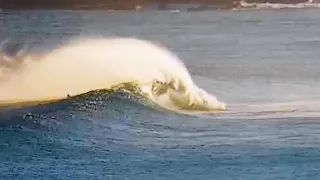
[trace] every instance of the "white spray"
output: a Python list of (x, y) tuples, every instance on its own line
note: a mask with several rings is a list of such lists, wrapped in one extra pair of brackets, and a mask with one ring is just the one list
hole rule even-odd
[[(68, 95), (75, 96), (93, 90), (110, 88), (112, 86), (123, 83), (134, 82), (141, 85), (141, 89), (152, 97), (152, 100), (165, 107), (169, 105), (168, 101), (185, 109), (191, 109), (194, 107), (198, 110), (225, 110), (224, 103), (219, 102), (216, 98), (195, 85), (183, 63), (173, 54), (167, 50), (148, 41), (129, 38), (108, 38), (106, 39), (96, 39), (80, 40), (74, 41), (40, 57), (35, 60), (29, 60), (34, 57), (25, 57), (25, 65), (22, 72), (12, 74), (9, 79), (0, 84), (0, 102), (9, 101), (24, 101), (44, 99), (57, 99), (64, 98)], [(165, 87), (168, 89), (163, 93), (167, 95), (167, 98), (154, 95), (154, 89)]]

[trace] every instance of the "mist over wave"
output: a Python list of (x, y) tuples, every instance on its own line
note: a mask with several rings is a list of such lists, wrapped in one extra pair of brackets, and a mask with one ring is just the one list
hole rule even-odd
[[(204, 111), (225, 110), (225, 104), (217, 100), (215, 96), (207, 92), (199, 87), (194, 83), (182, 61), (172, 53), (164, 48), (158, 46), (152, 42), (130, 38), (96, 38), (94, 39), (77, 39), (59, 47), (50, 52), (38, 56), (31, 54), (9, 60), (3, 60), (2, 70), (2, 80), (0, 88), (0, 102), (4, 103), (54, 99), (63, 99), (67, 97), (74, 96), (95, 90), (104, 89), (111, 89), (115, 86), (126, 83), (129, 84), (151, 100), (167, 109), (173, 110), (200, 111)], [(19, 62), (17, 66), (11, 65)], [(4, 71), (3, 69), (9, 69), (9, 71)]]

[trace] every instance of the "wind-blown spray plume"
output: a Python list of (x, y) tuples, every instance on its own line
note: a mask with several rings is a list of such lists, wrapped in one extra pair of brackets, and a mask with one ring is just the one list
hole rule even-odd
[(204, 111), (225, 110), (225, 104), (217, 100), (215, 96), (198, 87), (193, 81), (188, 72), (184, 64), (171, 52), (148, 41), (129, 38), (108, 38), (106, 39), (97, 39), (77, 40), (56, 49), (40, 57), (24, 56), (22, 68), (16, 73), (12, 73), (8, 79), (0, 84), (0, 101), (24, 101), (50, 99), (60, 99), (85, 93), (94, 90), (111, 88), (116, 85), (127, 83), (134, 85), (150, 99), (165, 108), (172, 110), (199, 111)]

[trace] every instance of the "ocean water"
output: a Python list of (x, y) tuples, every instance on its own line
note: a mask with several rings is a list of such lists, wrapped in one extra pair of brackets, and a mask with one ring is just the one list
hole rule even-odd
[(172, 13), (163, 11), (141, 12), (67, 11), (54, 10), (50, 11), (2, 11), (0, 17), (0, 38), (33, 43), (33, 52), (38, 53), (54, 49), (61, 43), (75, 37), (133, 37), (157, 42), (165, 46), (177, 55), (185, 64), (195, 83), (227, 104), (227, 111), (211, 114), (196, 114), (188, 115), (164, 110), (140, 102), (123, 92), (107, 93), (94, 93), (75, 98), (39, 105), (13, 108), (8, 106), (0, 106), (0, 178), (5, 180), (14, 179), (129, 179), (136, 180), (145, 179), (200, 180), (211, 179), (227, 180), (240, 179), (246, 180), (287, 179), (320, 179), (320, 80), (320, 50), (320, 9), (291, 9), (273, 10), (204, 11)]

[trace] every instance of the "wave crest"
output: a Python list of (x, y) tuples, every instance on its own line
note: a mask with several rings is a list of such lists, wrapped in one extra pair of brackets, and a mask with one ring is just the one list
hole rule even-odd
[(157, 104), (169, 110), (189, 112), (193, 111), (208, 112), (219, 110), (225, 110), (225, 104), (217, 100), (215, 96), (198, 87), (193, 81), (188, 72), (184, 64), (172, 53), (166, 49), (148, 41), (130, 38), (107, 38), (105, 39), (90, 39), (73, 41), (52, 51), (37, 57), (33, 55), (24, 56), (20, 64), (23, 64), (19, 70), (11, 73), (7, 79), (0, 84), (0, 102), (14, 101), (18, 102), (48, 99), (62, 99), (70, 96), (74, 96), (94, 90), (105, 89), (113, 89), (116, 85), (130, 84), (143, 93), (141, 94)]

